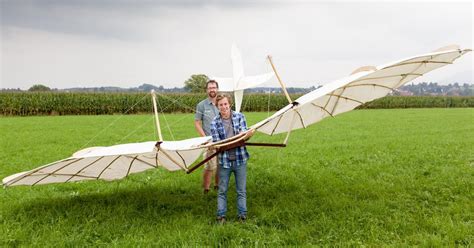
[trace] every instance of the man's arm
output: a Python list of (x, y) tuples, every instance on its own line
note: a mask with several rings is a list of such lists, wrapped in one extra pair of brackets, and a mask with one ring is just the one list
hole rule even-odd
[(202, 121), (204, 117), (204, 107), (200, 104), (199, 103), (196, 107), (195, 119), (195, 123), (194, 121), (195, 128), (199, 135), (202, 137), (206, 136), (206, 135), (202, 127)]
[(201, 137), (202, 137), (206, 136), (204, 131), (202, 127), (202, 121), (200, 120), (195, 120), (194, 124), (195, 126), (195, 128)]

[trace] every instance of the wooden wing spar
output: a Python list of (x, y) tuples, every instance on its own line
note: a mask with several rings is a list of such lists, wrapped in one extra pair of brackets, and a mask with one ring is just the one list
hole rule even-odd
[[(450, 46), (438, 50), (434, 52), (408, 58), (376, 67), (371, 66), (360, 68), (349, 76), (335, 81), (302, 96), (281, 109), (271, 116), (250, 127), (250, 129), (231, 138), (215, 143), (211, 142), (211, 137), (201, 137), (177, 141), (162, 141), (158, 120), (157, 127), (159, 135), (158, 142), (154, 141), (118, 145), (106, 147), (93, 147), (84, 149), (75, 153), (70, 157), (32, 170), (19, 173), (3, 178), (3, 186), (32, 185), (89, 180), (114, 180), (123, 178), (131, 174), (159, 167), (163, 167), (170, 171), (183, 170), (189, 173), (203, 164), (206, 160), (196, 163), (206, 149), (213, 148), (217, 153), (243, 145), (285, 146), (291, 131), (307, 127), (327, 117), (332, 117), (351, 110), (362, 104), (384, 96), (399, 87), (431, 71), (453, 63), (458, 58), (471, 51), (470, 49), (461, 49), (457, 46)], [(247, 142), (256, 131), (270, 135), (282, 133), (287, 133), (285, 141), (281, 144), (259, 144)]]

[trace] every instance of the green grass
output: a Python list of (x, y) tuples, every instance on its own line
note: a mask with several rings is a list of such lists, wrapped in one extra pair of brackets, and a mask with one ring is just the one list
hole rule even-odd
[[(172, 173), (159, 169), (133, 175), (123, 180), (108, 182), (101, 181), (46, 185), (31, 187), (14, 187), (0, 190), (0, 246), (81, 246), (86, 245), (139, 246), (198, 246), (236, 245), (255, 246), (286, 245), (449, 246), (472, 246), (474, 241), (474, 109), (456, 109), (357, 110), (292, 133), (287, 148), (270, 148), (248, 147), (251, 154), (248, 171), (248, 197), (249, 219), (244, 225), (233, 218), (236, 214), (234, 184), (229, 193), (229, 222), (223, 226), (215, 225), (216, 198), (214, 193), (206, 197), (200, 191), (202, 169), (190, 175), (181, 172)], [(1, 150), (0, 155), (0, 178), (67, 157), (85, 145), (92, 146), (153, 140), (155, 136), (151, 115), (129, 116), (64, 116), (42, 117), (0, 117)], [(168, 131), (164, 118), (161, 119), (166, 140), (195, 137), (191, 114), (165, 115), (168, 123), (173, 126), (173, 137)], [(284, 135), (273, 137), (257, 134), (252, 141), (283, 141)], [(265, 117), (267, 113), (247, 113), (250, 125)], [(111, 122), (115, 124), (102, 132)]]

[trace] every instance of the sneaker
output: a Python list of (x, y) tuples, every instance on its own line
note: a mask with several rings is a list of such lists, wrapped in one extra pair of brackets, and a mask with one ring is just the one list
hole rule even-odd
[(245, 222), (247, 218), (246, 215), (242, 215), (238, 216), (239, 223), (240, 222)]
[(209, 192), (209, 189), (204, 189), (203, 193), (206, 194), (210, 193)]
[(214, 190), (218, 190), (219, 189), (218, 185), (215, 185), (214, 188)]
[(225, 216), (219, 216), (216, 218), (217, 224), (223, 224), (227, 221), (226, 220)]

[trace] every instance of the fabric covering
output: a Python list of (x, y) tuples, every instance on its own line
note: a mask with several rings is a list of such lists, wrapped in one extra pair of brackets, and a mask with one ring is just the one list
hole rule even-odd
[(448, 49), (439, 49), (435, 52), (408, 58), (376, 67), (367, 66), (356, 70), (354, 74), (327, 84), (313, 91), (302, 96), (273, 115), (266, 119), (252, 126), (258, 131), (270, 135), (282, 133), (297, 129), (303, 128), (320, 121), (326, 117), (333, 116), (349, 111), (367, 102), (386, 96), (393, 90), (431, 71), (450, 64), (455, 60), (470, 51), (470, 49), (462, 50), (455, 46), (449, 46)]
[(233, 78), (217, 77), (210, 77), (219, 83), (219, 91), (230, 92), (234, 92), (235, 106), (235, 111), (240, 112), (243, 97), (243, 93), (245, 89), (252, 88), (267, 82), (274, 77), (275, 74), (273, 72), (265, 73), (260, 75), (252, 76), (244, 76), (243, 65), (241, 55), (239, 50), (235, 44), (232, 44), (231, 55), (233, 70)]
[(85, 180), (95, 180), (99, 179), (108, 180), (114, 180), (124, 178), (130, 174), (144, 171), (152, 168), (163, 167), (170, 171), (183, 170), (187, 169), (194, 161), (200, 157), (205, 148), (199, 146), (211, 140), (211, 136), (207, 136), (178, 141), (165, 141), (159, 145), (159, 150), (155, 145), (155, 141), (148, 142), (124, 144), (106, 147), (93, 147), (84, 149), (75, 153), (70, 157), (38, 168), (33, 170), (12, 175), (3, 179), (3, 186), (30, 185), (67, 182)]

